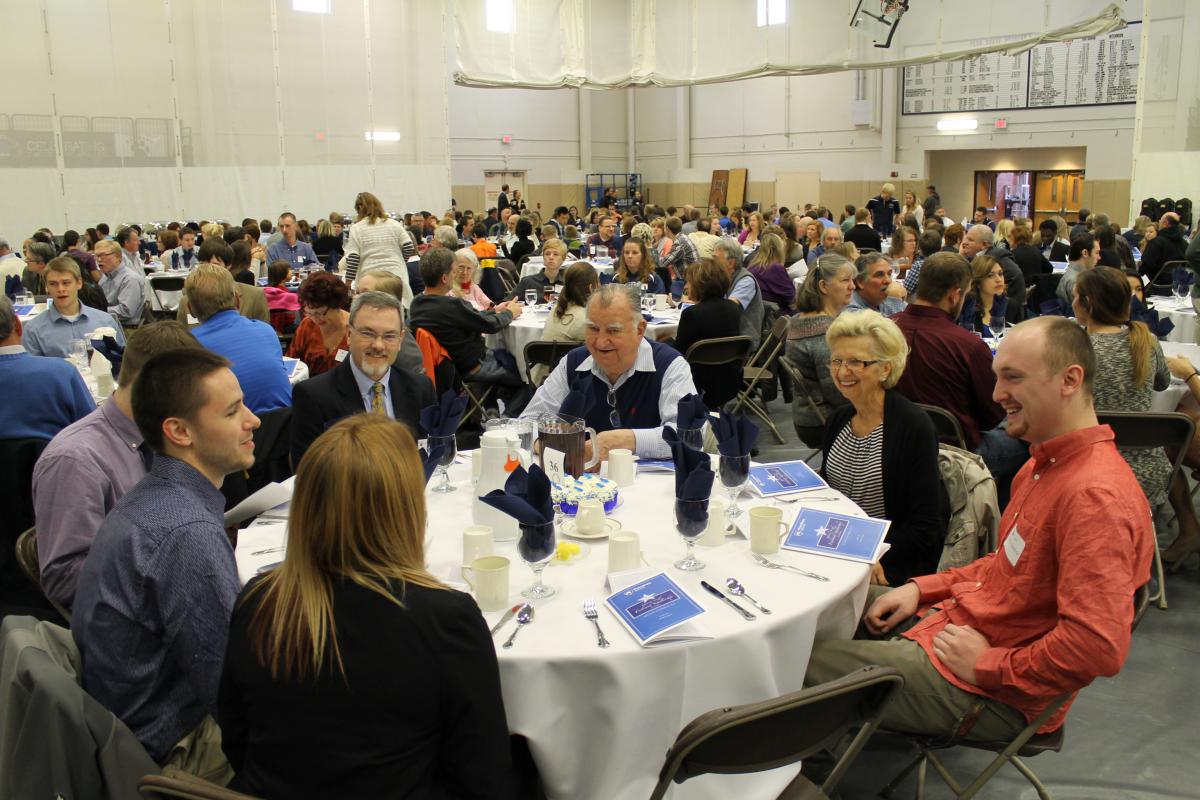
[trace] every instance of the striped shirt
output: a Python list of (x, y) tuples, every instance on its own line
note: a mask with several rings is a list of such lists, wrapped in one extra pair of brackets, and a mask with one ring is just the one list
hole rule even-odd
[(860, 507), (869, 517), (885, 518), (885, 511), (882, 462), (884, 426), (879, 425), (865, 437), (860, 437), (853, 433), (851, 424), (847, 423), (835, 438), (826, 460), (825, 469), (830, 486), (841, 492)]

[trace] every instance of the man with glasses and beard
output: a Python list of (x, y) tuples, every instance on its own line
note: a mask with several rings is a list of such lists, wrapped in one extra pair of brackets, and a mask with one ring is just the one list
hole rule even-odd
[(349, 320), (349, 356), (328, 372), (298, 384), (294, 389), (291, 434), (291, 453), (293, 464), (297, 465), (312, 442), (327, 428), (344, 417), (363, 412), (384, 414), (407, 425), (415, 438), (422, 436), (419, 421), (420, 409), (435, 403), (433, 384), (426, 376), (393, 366), (403, 345), (405, 329), (402, 306), (399, 299), (387, 292), (371, 291), (356, 295), (351, 305)]
[(537, 392), (521, 416), (535, 419), (543, 413), (556, 414), (569, 392), (582, 392), (587, 398), (586, 424), (595, 430), (602, 461), (612, 449), (628, 449), (643, 457), (666, 458), (671, 452), (662, 437), (663, 426), (675, 424), (680, 398), (697, 393), (689, 364), (678, 351), (666, 345), (646, 340), (637, 287), (608, 283), (592, 294), (588, 302), (585, 345), (571, 351), (561, 360)]

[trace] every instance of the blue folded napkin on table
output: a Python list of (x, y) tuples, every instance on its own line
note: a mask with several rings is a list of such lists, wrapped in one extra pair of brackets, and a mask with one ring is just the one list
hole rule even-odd
[(675, 470), (675, 480), (676, 500), (709, 500), (714, 477), (708, 455), (685, 444), (679, 440), (676, 430), (671, 426), (664, 426), (663, 438), (671, 449)]
[(479, 498), (485, 503), (512, 517), (521, 525), (540, 525), (553, 522), (555, 516), (550, 481), (539, 465), (533, 463), (528, 472), (522, 467), (517, 467), (508, 477), (503, 490), (494, 490)]
[(421, 459), (426, 483), (428, 483), (431, 477), (436, 470), (439, 462), (446, 450), (446, 446), (442, 444), (434, 446), (428, 446), (425, 448), (419, 448), (418, 453)]
[(568, 391), (561, 404), (559, 410), (560, 415), (572, 417), (580, 419), (585, 419), (593, 403), (592, 399), (588, 394), (581, 390)]
[(19, 275), (11, 275), (6, 278), (4, 288), (4, 294), (14, 301), (18, 293), (19, 294), (22, 288), (21, 279)]
[(681, 430), (688, 430), (702, 427), (709, 417), (709, 410), (699, 395), (693, 394), (687, 394), (680, 399), (678, 404), (676, 429)]
[(718, 451), (722, 456), (735, 457), (749, 455), (756, 443), (759, 432), (759, 428), (742, 413), (735, 416), (721, 409), (719, 417), (713, 420), (713, 431), (717, 441)]
[(1160, 318), (1158, 311), (1150, 307), (1134, 296), (1131, 301), (1130, 320), (1142, 322), (1162, 341), (1175, 327), (1173, 321), (1168, 318)]
[(118, 377), (123, 359), (124, 347), (117, 343), (114, 337), (110, 336), (104, 336), (103, 338), (93, 339), (91, 341), (93, 349), (101, 354), (111, 364), (111, 371), (114, 381)]
[(447, 391), (441, 397), (439, 403), (423, 408), (420, 413), (420, 421), (421, 425), (429, 436), (450, 436), (454, 435), (467, 404), (466, 396), (460, 396), (452, 391)]

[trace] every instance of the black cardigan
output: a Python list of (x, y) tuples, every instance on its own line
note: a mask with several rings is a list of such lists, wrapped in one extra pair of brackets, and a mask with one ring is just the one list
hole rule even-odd
[[(884, 482), (885, 517), (892, 522), (886, 538), (891, 547), (881, 560), (889, 585), (899, 586), (911, 578), (935, 572), (941, 554), (949, 520), (949, 503), (937, 465), (938, 441), (933, 424), (925, 412), (894, 389), (885, 394), (882, 478)], [(826, 460), (838, 435), (856, 413), (855, 408), (848, 404), (834, 410), (827, 421), (822, 448)]]

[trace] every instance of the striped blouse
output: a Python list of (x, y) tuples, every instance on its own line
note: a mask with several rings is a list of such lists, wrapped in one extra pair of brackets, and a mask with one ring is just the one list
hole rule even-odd
[(882, 455), (885, 426), (879, 425), (865, 437), (854, 435), (852, 425), (848, 423), (842, 429), (832, 444), (825, 465), (825, 471), (830, 486), (841, 492), (860, 507), (869, 517), (885, 518)]

